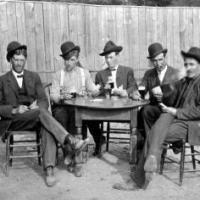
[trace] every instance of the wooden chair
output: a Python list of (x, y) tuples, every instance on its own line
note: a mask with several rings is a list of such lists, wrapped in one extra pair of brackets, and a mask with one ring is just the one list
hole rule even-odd
[[(5, 139), (6, 143), (6, 154), (5, 173), (7, 177), (9, 174), (9, 167), (13, 165), (12, 164), (13, 159), (30, 158), (38, 157), (38, 164), (41, 165), (41, 161), (43, 152), (42, 151), (42, 147), (41, 136), (39, 131), (8, 131), (5, 133), (6, 137)], [(43, 84), (46, 94), (47, 94), (49, 90), (49, 88), (51, 84), (49, 83), (45, 83)]]
[[(107, 122), (107, 126), (105, 131), (102, 127), (101, 129), (104, 134), (106, 134), (106, 151), (109, 151), (109, 144), (112, 143), (116, 143), (117, 140), (117, 143), (122, 144), (129, 144), (130, 142), (130, 128), (116, 128), (112, 126), (116, 124), (117, 123), (119, 122), (115, 122), (113, 123)], [(121, 135), (126, 135), (126, 137), (122, 137), (116, 136), (120, 134)], [(102, 126), (103, 128), (103, 124), (106, 122), (102, 122), (101, 128)]]
[[(194, 156), (196, 156), (200, 155), (200, 152), (196, 150), (194, 146), (192, 145), (191, 145), (184, 140), (180, 140), (179, 142), (180, 142), (182, 147), (181, 148), (180, 157), (180, 161), (176, 161), (175, 159), (165, 156), (167, 155), (167, 151), (168, 149), (172, 149), (172, 143), (168, 142), (165, 142), (163, 145), (163, 151), (161, 155), (160, 170), (160, 174), (163, 174), (163, 171), (165, 160), (167, 160), (166, 162), (170, 163), (174, 163), (179, 164), (179, 184), (181, 187), (183, 180), (183, 174), (187, 172), (187, 173), (190, 172), (200, 171), (196, 169), (196, 160), (199, 164), (200, 160), (199, 160)], [(188, 162), (192, 163), (193, 169), (191, 170), (186, 170), (184, 167), (184, 166), (186, 162)], [(185, 161), (185, 157), (189, 157), (187, 156), (191, 156), (191, 161)], [(186, 149), (190, 149), (191, 153), (187, 153), (186, 155)]]

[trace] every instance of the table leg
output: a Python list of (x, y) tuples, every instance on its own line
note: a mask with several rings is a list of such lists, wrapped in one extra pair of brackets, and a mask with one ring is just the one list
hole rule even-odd
[(131, 128), (130, 133), (130, 162), (129, 160), (131, 167), (131, 168), (135, 168), (137, 160), (137, 141), (136, 128)]
[(82, 139), (82, 127), (76, 127), (76, 137), (80, 139)]
[(137, 120), (137, 112), (133, 112), (135, 111), (133, 109), (130, 113), (130, 158), (129, 162), (130, 162), (131, 171), (135, 171), (136, 167), (137, 159), (137, 132), (135, 126), (136, 128)]

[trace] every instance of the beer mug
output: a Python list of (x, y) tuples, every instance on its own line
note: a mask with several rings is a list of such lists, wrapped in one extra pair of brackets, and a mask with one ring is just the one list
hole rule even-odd
[(146, 98), (145, 97), (145, 89), (146, 89), (144, 85), (139, 85), (138, 90), (140, 94), (142, 99)]

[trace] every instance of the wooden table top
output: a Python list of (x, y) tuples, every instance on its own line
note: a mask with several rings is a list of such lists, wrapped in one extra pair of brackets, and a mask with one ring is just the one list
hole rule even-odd
[(128, 98), (121, 98), (113, 99), (115, 98), (107, 99), (98, 97), (96, 98), (90, 98), (78, 97), (68, 100), (66, 100), (64, 101), (64, 105), (72, 106), (77, 107), (81, 107), (93, 109), (104, 109), (108, 110), (119, 109), (132, 108), (141, 106), (145, 105), (149, 103), (148, 101), (135, 101)]

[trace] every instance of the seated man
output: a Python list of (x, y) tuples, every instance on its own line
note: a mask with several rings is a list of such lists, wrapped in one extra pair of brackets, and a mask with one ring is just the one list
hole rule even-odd
[[(100, 85), (101, 86), (100, 91), (100, 95), (110, 95), (106, 93), (107, 89), (111, 90), (111, 95), (122, 97), (128, 97), (128, 96), (139, 101), (140, 97), (139, 93), (137, 89), (137, 84), (134, 77), (134, 73), (132, 69), (129, 67), (119, 65), (119, 59), (118, 61), (119, 53), (123, 50), (122, 46), (118, 46), (112, 41), (108, 41), (105, 45), (104, 49), (102, 53), (100, 53), (100, 56), (105, 56), (105, 60), (107, 67), (106, 69), (99, 71), (96, 75), (95, 79), (95, 83)], [(100, 152), (102, 142), (100, 141), (101, 137), (97, 137), (97, 134), (95, 137), (98, 145), (96, 151), (98, 155)]]
[(152, 43), (148, 48), (149, 56), (146, 58), (150, 59), (150, 61), (153, 66), (153, 68), (146, 71), (142, 80), (141, 85), (143, 87), (144, 91), (144, 95), (148, 93), (149, 93), (149, 97), (150, 103), (142, 108), (139, 114), (138, 126), (139, 130), (145, 128), (145, 133), (144, 137), (146, 137), (150, 129), (160, 115), (161, 114), (161, 110), (159, 106), (159, 104), (161, 101), (167, 105), (171, 105), (171, 103), (173, 100), (170, 96), (168, 92), (163, 93), (162, 89), (161, 91), (159, 87), (159, 86), (163, 85), (168, 84), (177, 80), (178, 80), (178, 74), (176, 69), (171, 67), (166, 63), (166, 59), (167, 49), (164, 49), (160, 43)]
[[(142, 188), (146, 187), (153, 176), (152, 176), (158, 169), (158, 165), (160, 158), (162, 150), (162, 145), (165, 140), (173, 142), (182, 139), (188, 139), (190, 144), (199, 144), (199, 131), (200, 109), (199, 103), (200, 101), (200, 48), (194, 47), (191, 47), (188, 52), (181, 51), (184, 60), (184, 64), (186, 72), (186, 77), (174, 83), (167, 86), (161, 86), (163, 90), (171, 90), (171, 94), (174, 98), (174, 102), (172, 102), (172, 107), (167, 106), (162, 103), (160, 104), (162, 111), (162, 113), (151, 129), (147, 139), (148, 145), (147, 149), (144, 148), (137, 167), (135, 174), (133, 178), (138, 187)], [(126, 186), (122, 189), (134, 189), (137, 187), (132, 184), (131, 186)]]
[[(53, 116), (71, 133), (76, 134), (75, 123), (75, 112), (73, 108), (60, 105), (60, 101), (64, 99), (70, 99), (76, 96), (80, 96), (91, 95), (95, 96), (99, 94), (99, 86), (96, 86), (93, 82), (87, 69), (85, 69), (80, 66), (79, 59), (80, 47), (75, 45), (72, 41), (67, 41), (61, 45), (61, 49), (62, 53), (61, 56), (64, 62), (64, 68), (56, 72), (53, 78), (52, 82), (52, 86), (50, 95), (52, 100), (55, 104), (53, 110)], [(77, 157), (74, 158), (77, 161), (69, 160), (69, 156), (73, 156), (68, 152), (64, 152), (69, 155), (65, 159), (71, 170), (71, 166), (76, 176), (82, 176), (81, 169), (81, 164)], [(88, 127), (92, 135), (96, 134), (99, 135), (102, 133), (98, 125), (94, 126), (92, 122), (87, 122)]]
[(125, 97), (132, 96), (135, 91), (134, 96), (139, 98), (139, 94), (137, 90), (137, 84), (135, 80), (133, 71), (130, 67), (126, 67), (119, 64), (118, 58), (119, 54), (122, 50), (122, 46), (117, 46), (114, 42), (110, 41), (108, 41), (105, 45), (104, 49), (100, 56), (105, 56), (105, 60), (108, 67), (104, 70), (100, 71), (96, 74), (96, 78), (95, 83), (101, 85), (100, 91), (101, 91), (100, 95), (105, 95), (106, 91), (106, 88), (110, 85), (112, 90), (111, 93), (118, 96)]
[(48, 102), (40, 79), (38, 74), (24, 69), (26, 63), (27, 55), (27, 47), (24, 45), (22, 45), (18, 42), (14, 41), (9, 43), (7, 49), (7, 58), (8, 62), (10, 62), (12, 69), (8, 72), (0, 77), (0, 113), (1, 119), (0, 123), (1, 131), (1, 136), (3, 133), (3, 138), (6, 138), (5, 132), (8, 131), (38, 130), (38, 128), (41, 128), (41, 134), (42, 132), (44, 150), (43, 157), (43, 162), (44, 168), (46, 172), (46, 183), (49, 187), (55, 185), (56, 181), (53, 170), (55, 166), (56, 152), (56, 141), (58, 141), (64, 148), (67, 143), (75, 151), (79, 151), (85, 146), (85, 142), (81, 140), (75, 138), (66, 131), (51, 115), (48, 111)]

